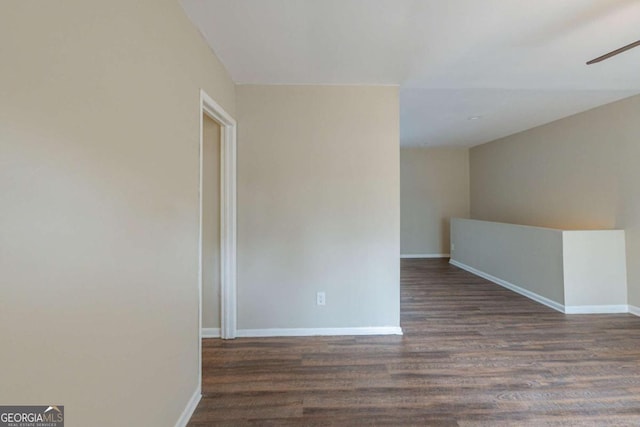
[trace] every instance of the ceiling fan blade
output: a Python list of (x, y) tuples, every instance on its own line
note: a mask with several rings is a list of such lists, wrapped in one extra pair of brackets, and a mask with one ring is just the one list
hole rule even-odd
[(589, 65), (603, 61), (619, 54), (636, 47), (640, 46), (640, 40), (637, 41), (630, 44), (615, 50), (599, 57), (591, 60), (585, 64)]

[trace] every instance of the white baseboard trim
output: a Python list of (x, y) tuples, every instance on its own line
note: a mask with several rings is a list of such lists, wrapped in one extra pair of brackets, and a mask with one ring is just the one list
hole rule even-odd
[(403, 259), (426, 259), (445, 258), (449, 258), (451, 254), (445, 253), (437, 253), (435, 254), (401, 254), (400, 258)]
[(525, 289), (506, 281), (481, 271), (455, 260), (451, 258), (450, 264), (497, 284), (533, 300), (565, 314), (565, 306), (545, 297)]
[(175, 425), (177, 427), (186, 427), (196, 408), (202, 397), (201, 389), (199, 385), (190, 399)]
[(640, 307), (639, 307), (632, 305), (628, 305), (628, 312), (636, 316), (640, 316)]
[(202, 328), (202, 338), (219, 338), (221, 337), (221, 333), (220, 328)]
[(574, 306), (565, 306), (547, 298), (489, 274), (476, 269), (451, 258), (450, 264), (454, 265), (473, 274), (486, 279), (497, 284), (549, 307), (566, 314), (603, 314), (626, 313), (631, 313), (640, 316), (640, 308), (623, 304), (619, 305), (596, 305)]
[(604, 314), (625, 313), (629, 313), (629, 307), (626, 305), (591, 305), (587, 306), (565, 306), (565, 314)]
[(251, 329), (239, 329), (236, 333), (236, 337), (277, 337), (300, 336), (339, 336), (362, 335), (403, 335), (401, 327), (389, 326), (385, 327), (362, 327), (340, 328), (297, 328)]

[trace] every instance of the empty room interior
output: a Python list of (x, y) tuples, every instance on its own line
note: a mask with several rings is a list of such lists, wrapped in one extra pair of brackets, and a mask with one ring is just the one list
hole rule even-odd
[(529, 4), (508, 0), (267, 0), (1, 1), (0, 11), (0, 425), (22, 425), (28, 411), (57, 414), (59, 421), (46, 426), (243, 426), (248, 425), (533, 426), (640, 426), (640, 3), (636, 0), (540, 0)]

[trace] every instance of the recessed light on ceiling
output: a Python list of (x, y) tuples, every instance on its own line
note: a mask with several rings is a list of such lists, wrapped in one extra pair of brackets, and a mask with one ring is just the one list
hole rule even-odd
[(469, 119), (468, 120), (472, 121), (479, 120), (483, 118), (483, 116), (471, 116), (467, 118)]

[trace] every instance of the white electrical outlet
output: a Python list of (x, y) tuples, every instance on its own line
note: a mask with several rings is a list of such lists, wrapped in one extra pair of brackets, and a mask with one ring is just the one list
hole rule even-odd
[(451, 250), (452, 252), (455, 250), (455, 246), (452, 242), (451, 244)]
[(326, 297), (325, 292), (317, 292), (316, 298), (316, 302), (318, 306), (324, 306), (326, 303)]

